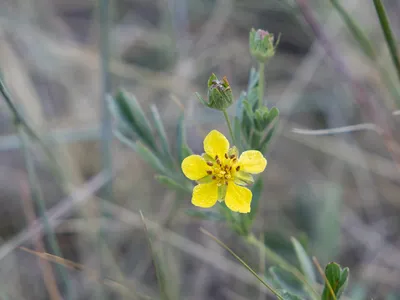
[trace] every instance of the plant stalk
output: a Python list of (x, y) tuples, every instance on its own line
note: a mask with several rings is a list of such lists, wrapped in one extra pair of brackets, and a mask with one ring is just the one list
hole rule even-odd
[(233, 144), (236, 145), (235, 136), (234, 136), (230, 120), (228, 115), (226, 111), (227, 110), (223, 110), (223, 113), (229, 130), (230, 135), (232, 139)]
[(393, 32), (391, 28), (390, 22), (383, 4), (381, 0), (374, 0), (374, 3), (377, 14), (384, 34), (390, 53), (400, 81), (400, 62), (399, 53), (397, 49), (397, 45)]
[(258, 107), (262, 107), (263, 106), (264, 98), (264, 85), (265, 77), (264, 73), (265, 67), (265, 63), (261, 62), (259, 62), (259, 72), (258, 91)]

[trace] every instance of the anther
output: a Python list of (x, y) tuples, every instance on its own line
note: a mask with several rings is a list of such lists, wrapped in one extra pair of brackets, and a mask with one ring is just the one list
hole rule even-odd
[(226, 152), (225, 154), (225, 158), (228, 159), (228, 156)]
[(235, 154), (233, 154), (230, 156), (230, 160), (231, 159), (235, 158)]
[(216, 155), (215, 157), (216, 161), (218, 159), (218, 155)]
[(207, 165), (212, 166), (213, 166), (213, 164), (210, 160), (209, 162), (208, 160)]
[(221, 161), (217, 158), (216, 160), (217, 164), (221, 165)]
[(228, 186), (228, 181), (225, 182), (226, 186)]
[(236, 169), (236, 171), (239, 171), (240, 170), (240, 166), (237, 166)]
[(215, 180), (216, 178), (215, 174), (213, 177), (212, 175), (212, 179)]
[(211, 172), (213, 171), (209, 170), (208, 169), (207, 174), (211, 175), (213, 173)]

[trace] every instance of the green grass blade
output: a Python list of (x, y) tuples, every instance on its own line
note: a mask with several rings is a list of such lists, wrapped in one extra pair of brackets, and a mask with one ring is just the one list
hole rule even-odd
[(359, 44), (365, 55), (374, 61), (376, 58), (376, 54), (372, 45), (366, 34), (364, 32), (358, 25), (356, 21), (352, 17), (345, 9), (340, 3), (339, 0), (331, 0), (331, 3), (345, 23), (350, 32)]
[(397, 43), (394, 36), (385, 8), (381, 0), (374, 0), (374, 3), (377, 14), (387, 43), (392, 59), (394, 65), (397, 71), (397, 74), (400, 81), (400, 62), (399, 53), (397, 47)]
[(269, 290), (279, 299), (283, 300), (284, 298), (271, 286), (267, 283), (249, 266), (232, 250), (225, 244), (216, 237), (209, 232), (202, 228), (200, 228), (201, 231), (216, 242), (226, 250), (235, 258), (251, 273)]

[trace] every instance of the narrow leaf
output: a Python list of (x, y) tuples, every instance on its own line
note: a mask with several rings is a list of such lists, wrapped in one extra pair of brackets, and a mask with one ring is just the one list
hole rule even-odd
[(295, 252), (301, 267), (303, 273), (306, 277), (310, 285), (314, 285), (316, 282), (316, 278), (314, 269), (313, 264), (310, 258), (301, 244), (293, 236), (291, 239)]
[(283, 290), (285, 290), (290, 293), (295, 294), (304, 294), (301, 283), (290, 273), (277, 266), (273, 266), (268, 269), (268, 270), (275, 280), (280, 285)]
[(182, 162), (184, 158), (192, 154), (193, 153), (189, 146), (187, 144), (186, 137), (186, 133), (184, 121), (184, 114), (182, 113), (179, 119), (177, 129), (177, 142), (178, 152), (179, 162)]
[(123, 134), (118, 131), (115, 131), (114, 134), (120, 141), (128, 146), (141, 156), (141, 158), (149, 164), (156, 170), (162, 173), (167, 174), (168, 174), (166, 168), (163, 164), (153, 152), (141, 143), (139, 142), (134, 142), (125, 137)]
[(152, 150), (156, 150), (156, 146), (154, 142), (151, 126), (140, 105), (136, 98), (133, 95), (129, 94), (123, 90), (120, 90), (117, 94), (115, 99), (117, 103), (119, 110), (120, 116), (130, 123), (133, 129)]
[(275, 289), (266, 282), (245, 262), (232, 250), (226, 245), (216, 237), (204, 229), (200, 228), (201, 231), (212, 239), (231, 254), (235, 258), (251, 273), (269, 290), (274, 294), (277, 298), (282, 300), (283, 298)]
[(152, 104), (151, 109), (152, 115), (155, 127), (159, 137), (160, 137), (161, 142), (163, 150), (165, 157), (170, 158), (171, 158), (172, 161), (172, 157), (168, 140), (165, 129), (158, 110), (156, 106)]
[(155, 175), (155, 179), (164, 185), (168, 186), (170, 188), (183, 191), (190, 193), (192, 192), (192, 189), (189, 184), (183, 183), (179, 183), (172, 178), (167, 176), (161, 175)]

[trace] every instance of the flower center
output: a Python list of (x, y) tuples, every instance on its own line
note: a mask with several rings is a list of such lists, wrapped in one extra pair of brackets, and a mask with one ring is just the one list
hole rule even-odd
[(234, 173), (240, 170), (240, 166), (237, 163), (237, 159), (236, 155), (229, 156), (225, 153), (224, 157), (220, 158), (217, 154), (214, 161), (208, 161), (207, 164), (212, 168), (208, 172), (209, 175), (212, 175), (212, 180), (216, 181), (217, 186), (228, 185), (229, 181), (233, 180)]

